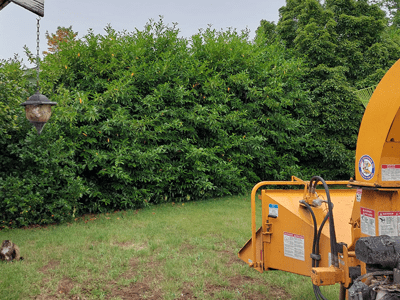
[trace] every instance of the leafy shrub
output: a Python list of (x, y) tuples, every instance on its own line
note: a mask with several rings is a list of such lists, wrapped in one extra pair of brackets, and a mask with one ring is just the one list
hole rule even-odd
[[(84, 213), (134, 208), (167, 201), (185, 201), (245, 192), (260, 180), (287, 180), (290, 175), (309, 176), (310, 168), (302, 169), (298, 164), (299, 158), (306, 157), (310, 151), (306, 144), (310, 134), (310, 100), (302, 82), (305, 68), (302, 61), (296, 58), (279, 43), (265, 43), (261, 37), (249, 43), (248, 33), (232, 31), (219, 32), (209, 28), (187, 39), (178, 37), (178, 28), (166, 25), (161, 21), (148, 23), (142, 31), (118, 32), (107, 26), (105, 35), (96, 35), (90, 31), (80, 40), (61, 41), (55, 53), (47, 55), (41, 65), (41, 79), (42, 93), (59, 103), (40, 137), (19, 118), (16, 138), (8, 147), (8, 154), (13, 159), (6, 162), (7, 172), (1, 171), (0, 193), (3, 226), (14, 227), (37, 223), (42, 224), (65, 221)], [(336, 175), (347, 174), (349, 165), (342, 165)], [(18, 78), (23, 83), (24, 77), (20, 74)], [(25, 94), (14, 98), (24, 98)]]

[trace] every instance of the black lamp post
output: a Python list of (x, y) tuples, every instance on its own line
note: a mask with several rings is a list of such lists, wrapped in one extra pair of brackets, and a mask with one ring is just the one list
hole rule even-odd
[(51, 106), (58, 104), (56, 102), (52, 102), (44, 95), (38, 91), (33, 95), (25, 102), (20, 105), (25, 107), (26, 117), (30, 122), (36, 128), (39, 135), (40, 135), (43, 128), (46, 123), (49, 119), (51, 115)]

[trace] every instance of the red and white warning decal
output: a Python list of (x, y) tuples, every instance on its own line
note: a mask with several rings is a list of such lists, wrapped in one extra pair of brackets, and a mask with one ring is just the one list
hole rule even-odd
[(361, 215), (361, 232), (368, 235), (372, 236), (376, 236), (375, 217), (375, 211), (371, 209), (361, 207), (360, 209)]
[(396, 211), (390, 211), (388, 212), (378, 212), (379, 235), (399, 236), (398, 235), (398, 220), (400, 217), (400, 213)]
[(362, 195), (362, 189), (357, 189), (356, 194), (356, 201), (359, 202), (361, 201)]
[(284, 243), (284, 254), (285, 256), (300, 260), (305, 261), (304, 236), (292, 233), (286, 232), (283, 233)]
[(399, 181), (400, 179), (400, 165), (398, 164), (383, 164), (382, 163), (381, 168), (382, 181)]

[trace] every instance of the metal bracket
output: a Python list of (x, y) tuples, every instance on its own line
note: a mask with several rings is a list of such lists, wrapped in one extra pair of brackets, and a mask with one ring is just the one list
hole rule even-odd
[(262, 232), (263, 238), (263, 242), (267, 243), (271, 243), (271, 236), (273, 232), (272, 229), (272, 225), (274, 224), (268, 223), (268, 221), (267, 220), (266, 227), (266, 231), (264, 231)]

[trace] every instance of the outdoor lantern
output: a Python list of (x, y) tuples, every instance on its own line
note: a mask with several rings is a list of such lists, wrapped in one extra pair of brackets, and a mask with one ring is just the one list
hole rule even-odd
[(46, 123), (49, 119), (51, 115), (51, 105), (57, 105), (57, 102), (52, 102), (44, 95), (38, 91), (33, 95), (25, 102), (20, 105), (25, 106), (26, 117), (30, 122), (36, 128), (39, 135), (40, 135), (43, 128)]
[(57, 102), (52, 102), (44, 95), (40, 93), (39, 77), (40, 73), (40, 58), (39, 56), (40, 34), (39, 30), (40, 26), (40, 17), (37, 21), (37, 53), (36, 60), (37, 92), (33, 95), (25, 102), (20, 105), (25, 107), (26, 117), (37, 130), (39, 136), (40, 135), (46, 122), (50, 119), (51, 113), (51, 105), (57, 105)]

